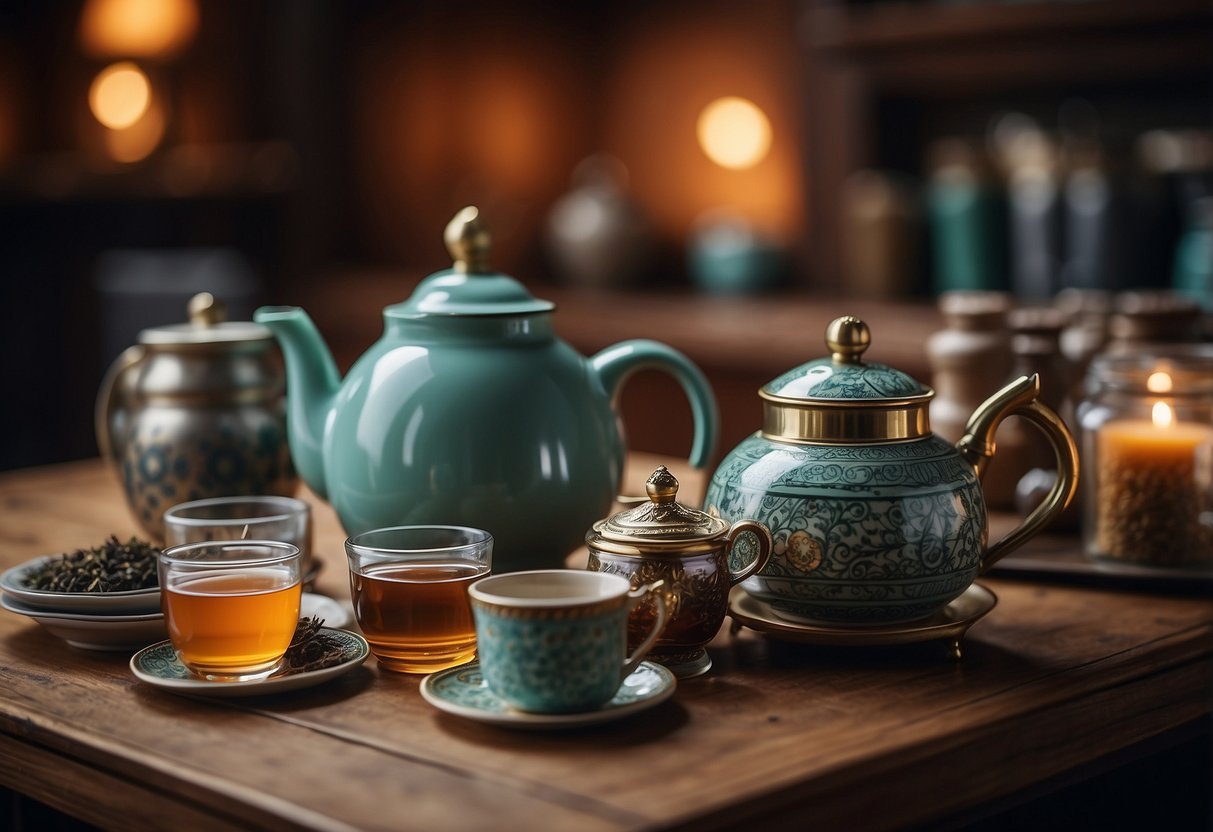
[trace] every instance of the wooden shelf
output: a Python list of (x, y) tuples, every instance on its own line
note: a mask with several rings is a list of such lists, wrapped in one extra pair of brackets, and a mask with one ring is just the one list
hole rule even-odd
[(809, 45), (818, 49), (845, 52), (911, 48), (924, 50), (953, 45), (972, 47), (976, 41), (995, 41), (1022, 37), (1053, 38), (1112, 31), (1140, 35), (1143, 28), (1213, 23), (1213, 7), (1205, 0), (1095, 0), (1091, 2), (1049, 2), (1041, 1), (1015, 4), (986, 2), (964, 4), (893, 2), (859, 6), (832, 3), (813, 9), (805, 21)]

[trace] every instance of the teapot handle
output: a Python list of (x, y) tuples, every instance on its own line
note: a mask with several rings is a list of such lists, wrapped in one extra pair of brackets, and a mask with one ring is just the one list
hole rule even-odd
[(741, 520), (732, 524), (729, 529), (726, 540), (726, 555), (731, 552), (741, 534), (748, 532), (752, 533), (758, 538), (759, 551), (757, 557), (738, 572), (731, 572), (730, 579), (730, 586), (734, 586), (759, 571), (766, 566), (769, 560), (773, 543), (772, 537), (767, 527), (762, 523), (751, 520)]
[(675, 377), (688, 397), (694, 421), (694, 432), (692, 448), (689, 460), (694, 468), (703, 468), (708, 464), (715, 449), (718, 431), (718, 412), (714, 396), (705, 375), (682, 353), (662, 343), (644, 339), (637, 339), (622, 342), (606, 348), (589, 359), (589, 364), (598, 375), (612, 400), (616, 400), (623, 382), (634, 372), (644, 369), (660, 369)]
[(995, 434), (1000, 423), (1009, 415), (1018, 415), (1029, 421), (1044, 434), (1052, 446), (1056, 460), (1058, 473), (1051, 489), (1042, 502), (1014, 529), (987, 549), (981, 563), (980, 572), (984, 573), (997, 561), (1035, 535), (1067, 507), (1076, 493), (1079, 474), (1079, 462), (1074, 439), (1062, 420), (1051, 408), (1039, 401), (1040, 388), (1039, 375), (1018, 378), (993, 395), (974, 412), (967, 423), (965, 435), (957, 444), (958, 449), (981, 477), (995, 453)]
[(141, 345), (136, 344), (126, 349), (111, 365), (102, 380), (94, 410), (94, 425), (97, 444), (102, 458), (111, 465), (120, 466), (121, 458), (125, 452), (126, 417), (125, 412), (129, 397), (128, 372), (145, 357), (146, 349)]

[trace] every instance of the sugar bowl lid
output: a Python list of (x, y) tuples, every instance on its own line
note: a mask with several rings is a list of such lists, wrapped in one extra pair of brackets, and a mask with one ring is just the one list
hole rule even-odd
[(883, 364), (863, 361), (862, 355), (871, 344), (871, 333), (866, 323), (851, 315), (833, 320), (827, 328), (825, 340), (831, 354), (796, 367), (768, 383), (759, 392), (764, 408), (763, 435), (773, 440), (814, 444), (844, 444), (888, 442), (915, 438), (929, 434), (928, 405), (935, 392), (907, 374)]
[(677, 478), (664, 466), (659, 466), (645, 483), (649, 501), (595, 523), (586, 543), (594, 545), (601, 539), (638, 546), (662, 546), (691, 544), (716, 538), (729, 529), (727, 524), (721, 519), (679, 503), (676, 498), (679, 486)]

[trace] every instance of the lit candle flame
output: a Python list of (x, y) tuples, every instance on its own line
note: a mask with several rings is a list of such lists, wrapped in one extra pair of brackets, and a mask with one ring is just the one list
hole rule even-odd
[(1166, 393), (1171, 392), (1173, 388), (1173, 384), (1171, 376), (1165, 372), (1153, 372), (1147, 379), (1146, 384), (1148, 391), (1155, 393)]
[(1153, 424), (1156, 428), (1163, 429), (1169, 428), (1173, 422), (1174, 418), (1172, 409), (1167, 403), (1160, 401), (1153, 404), (1152, 415)]

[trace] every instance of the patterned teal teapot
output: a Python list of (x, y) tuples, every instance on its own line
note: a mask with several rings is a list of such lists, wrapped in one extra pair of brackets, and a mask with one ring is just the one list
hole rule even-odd
[[(794, 622), (840, 626), (884, 625), (927, 618), (963, 593), (984, 570), (1037, 532), (1069, 504), (1077, 487), (1078, 461), (1073, 439), (1060, 418), (1039, 400), (1039, 378), (1021, 377), (985, 401), (970, 418), (965, 435), (955, 447), (930, 433), (927, 410), (934, 392), (898, 370), (861, 360), (871, 338), (867, 325), (853, 317), (833, 320), (825, 336), (831, 355), (786, 372), (762, 388), (763, 426), (724, 458), (711, 479), (704, 508), (727, 521), (749, 518), (768, 525), (775, 542), (768, 564), (741, 586), (778, 616)], [(980, 479), (994, 452), (997, 426), (1011, 414), (1022, 416), (1041, 430), (1054, 449), (1059, 475), (1045, 500), (1016, 528), (991, 546)]]
[(702, 468), (713, 452), (717, 430), (716, 405), (706, 378), (682, 353), (648, 339), (620, 342), (586, 360), (552, 333), (553, 303), (532, 297), (518, 281), (488, 268), (489, 237), (474, 208), (466, 208), (447, 227), (446, 238), (455, 266), (425, 278), (408, 300), (384, 309), (384, 332), (342, 379), (312, 320), (298, 307), (263, 307), (254, 317), (273, 331), (282, 345), (287, 371), (288, 434), (293, 460), (305, 483), (331, 503), (348, 535), (394, 525), (445, 524), (479, 527), (494, 535), (494, 572), (563, 566), (564, 557), (581, 543), (586, 527), (609, 512), (621, 475), (625, 451), (611, 400), (629, 373), (645, 368), (664, 369), (677, 379), (690, 399), (695, 425), (691, 463)]

